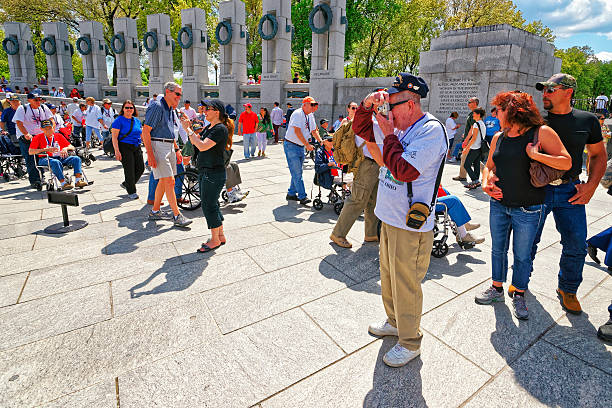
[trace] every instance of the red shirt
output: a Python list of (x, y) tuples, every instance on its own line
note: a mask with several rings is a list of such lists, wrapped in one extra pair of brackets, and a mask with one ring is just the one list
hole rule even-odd
[[(60, 150), (70, 145), (70, 144), (66, 139), (61, 133), (54, 133), (52, 137), (48, 139), (45, 136), (43, 132), (34, 136), (31, 142), (30, 147), (32, 149), (41, 149), (53, 146), (53, 143), (56, 142), (59, 144)], [(51, 157), (53, 157), (53, 153), (47, 152), (46, 154)], [(38, 156), (42, 156), (46, 153), (42, 153)]]
[(239, 119), (239, 123), (242, 123), (242, 130), (243, 134), (248, 134), (255, 133), (257, 125), (259, 121), (257, 116), (258, 115), (251, 111), (250, 113), (245, 111), (240, 115)]

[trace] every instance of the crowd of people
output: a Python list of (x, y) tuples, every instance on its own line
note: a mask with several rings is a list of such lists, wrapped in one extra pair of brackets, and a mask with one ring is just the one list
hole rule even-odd
[[(332, 125), (323, 117), (317, 126), (315, 116), (319, 103), (307, 95), (296, 110), (289, 103), (284, 113), (277, 101), (271, 111), (262, 106), (257, 113), (249, 102), (245, 104), (239, 116), (233, 107), (218, 100), (202, 100), (195, 110), (188, 101), (178, 110), (183, 88), (174, 82), (165, 83), (163, 95), (155, 95), (148, 103), (142, 123), (133, 101), (124, 101), (118, 113), (106, 99), (101, 109), (91, 97), (83, 104), (77, 97), (67, 107), (47, 106), (36, 93), (28, 93), (28, 104), (20, 105), (16, 96), (8, 97), (9, 106), (2, 114), (2, 130), (14, 133), (27, 163), (39, 154), (38, 162), (48, 163), (65, 190), (71, 188), (63, 173), (63, 165), (70, 161), (77, 186), (84, 184), (79, 158), (68, 153), (75, 148), (57, 129), (65, 122), (88, 147), (92, 136), (110, 138), (116, 159), (122, 163), (125, 179), (122, 184), (130, 198), (139, 198), (135, 187), (146, 169), (141, 146), (146, 148), (146, 165), (150, 166), (149, 200), (151, 221), (170, 220), (179, 228), (193, 223), (180, 212), (181, 189), (180, 178), (185, 166), (197, 168), (201, 206), (211, 236), (196, 252), (210, 252), (227, 243), (219, 200), (223, 188), (238, 201), (240, 177), (237, 163), (231, 161), (234, 133), (242, 136), (244, 158), (265, 157), (267, 143), (282, 143), (291, 179), (285, 199), (307, 206), (310, 202), (303, 181), (304, 162), (309, 152), (315, 150), (315, 169), (320, 185), (327, 187), (340, 172), (353, 173), (350, 191), (329, 239), (336, 245), (346, 248), (352, 247), (346, 236), (359, 216), (364, 213), (364, 242), (379, 243), (381, 290), (386, 319), (370, 325), (368, 331), (377, 336), (397, 336), (397, 343), (382, 358), (392, 368), (405, 365), (420, 354), (422, 335), (420, 328), (423, 298), (421, 283), (429, 267), (437, 212), (446, 211), (456, 227), (456, 241), (479, 244), (485, 241), (473, 233), (478, 227), (459, 198), (441, 186), (441, 175), (446, 161), (460, 161), (460, 174), (453, 178), (472, 190), (480, 189), (490, 196), (489, 219), (491, 246), (491, 285), (474, 297), (477, 305), (504, 301), (504, 285), (508, 280), (508, 251), (512, 242), (513, 266), (508, 292), (516, 319), (529, 319), (529, 307), (526, 297), (535, 257), (547, 216), (552, 212), (561, 240), (557, 295), (564, 310), (577, 315), (583, 311), (577, 297), (587, 253), (598, 262), (597, 249), (607, 252), (604, 261), (610, 268), (612, 228), (587, 240), (586, 208), (606, 170), (605, 124), (593, 114), (575, 109), (570, 105), (577, 83), (571, 75), (557, 74), (535, 86), (542, 94), (544, 115), (538, 110), (532, 96), (519, 90), (495, 94), (489, 115), (477, 98), (468, 99), (469, 112), (461, 138), (458, 112), (452, 112), (444, 124), (421, 107), (421, 100), (429, 95), (429, 86), (422, 78), (403, 72), (389, 88), (376, 88), (361, 101), (348, 102), (346, 112)], [(599, 337), (612, 341), (612, 303), (610, 320), (599, 329)], [(587, 182), (579, 181), (586, 150)], [(166, 212), (161, 209), (164, 196), (172, 211)], [(31, 184), (36, 180), (27, 165)], [(278, 134), (285, 127), (283, 138)]]

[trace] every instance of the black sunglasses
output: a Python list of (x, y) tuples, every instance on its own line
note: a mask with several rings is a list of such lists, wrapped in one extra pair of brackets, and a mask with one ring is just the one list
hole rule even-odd
[(132, 110), (135, 108), (132, 106), (126, 106), (123, 108), (124, 110), (128, 109)]
[(395, 103), (389, 103), (389, 109), (390, 111), (395, 107), (397, 106), (411, 101), (410, 99), (402, 101)]
[(310, 103), (310, 105), (314, 107), (314, 106), (318, 106), (318, 103)]
[(176, 96), (180, 98), (182, 95), (183, 94), (175, 91), (172, 92), (174, 92)]

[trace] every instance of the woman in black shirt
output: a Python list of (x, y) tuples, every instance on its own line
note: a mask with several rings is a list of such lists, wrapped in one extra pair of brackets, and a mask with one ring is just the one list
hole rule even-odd
[(224, 219), (220, 211), (219, 202), (219, 197), (226, 180), (224, 152), (228, 137), (228, 128), (227, 124), (229, 120), (222, 102), (218, 100), (209, 100), (204, 102), (206, 120), (210, 123), (199, 136), (190, 127), (190, 121), (186, 118), (181, 119), (182, 124), (189, 136), (190, 141), (197, 150), (197, 164), (199, 175), (200, 195), (203, 211), (208, 227), (211, 231), (211, 238), (196, 251), (202, 253), (213, 250), (226, 243), (222, 223)]
[[(483, 190), (492, 197), (490, 201), (490, 225), (492, 244), (492, 285), (476, 296), (476, 302), (482, 305), (504, 300), (502, 284), (506, 281), (508, 266), (507, 256), (511, 232), (514, 258), (512, 282), (513, 290), (513, 313), (519, 319), (528, 319), (528, 311), (524, 296), (532, 270), (533, 259), (532, 248), (540, 224), (544, 219), (545, 191), (543, 187), (537, 188), (532, 185), (530, 179), (530, 164), (532, 160), (540, 162), (557, 169), (568, 170), (571, 166), (571, 158), (556, 132), (546, 125), (530, 95), (517, 91), (498, 94), (491, 103), (496, 107), (502, 130), (493, 137), (487, 162), (483, 172)], [(532, 143), (535, 134), (539, 130), (538, 144)]]

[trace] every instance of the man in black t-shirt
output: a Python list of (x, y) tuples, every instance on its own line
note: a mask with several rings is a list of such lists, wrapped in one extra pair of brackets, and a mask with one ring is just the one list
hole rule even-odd
[[(557, 294), (564, 309), (573, 314), (580, 314), (582, 309), (575, 295), (582, 280), (582, 273), (587, 249), (586, 238), (587, 230), (585, 206), (591, 199), (606, 168), (606, 153), (598, 120), (594, 114), (571, 108), (571, 100), (576, 87), (576, 81), (572, 76), (560, 73), (552, 76), (548, 81), (537, 83), (535, 88), (543, 92), (543, 105), (547, 113), (544, 117), (550, 127), (556, 131), (572, 159), (572, 166), (562, 177), (546, 187), (545, 211), (534, 244), (532, 256), (535, 256), (547, 215), (552, 211), (554, 216), (556, 227), (561, 236), (562, 250), (559, 266), (558, 285)], [(578, 179), (581, 172), (585, 145), (588, 153), (588, 181), (584, 184)]]

